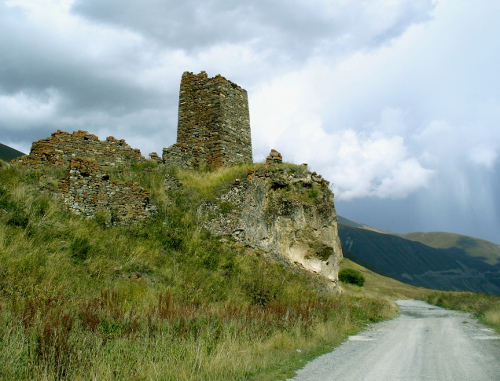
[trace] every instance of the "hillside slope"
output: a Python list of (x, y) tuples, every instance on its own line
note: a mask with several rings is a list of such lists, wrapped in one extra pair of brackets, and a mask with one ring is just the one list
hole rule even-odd
[(457, 247), (443, 248), (435, 248), (391, 234), (385, 234), (370, 230), (339, 224), (339, 235), (341, 239), (344, 251), (344, 256), (374, 271), (413, 285), (442, 290), (452, 290), (481, 292), (500, 295), (500, 268), (486, 263), (479, 259), (469, 256), (467, 252)]
[[(132, 186), (135, 182), (148, 191), (151, 202), (158, 207), (151, 217), (129, 224), (120, 224), (120, 211), (99, 209), (91, 216), (73, 214), (59, 192), (65, 174), (77, 175), (72, 166), (42, 166), (34, 170), (15, 164), (4, 164), (0, 169), (0, 337), (5, 338), (0, 349), (0, 378), (12, 380), (83, 379), (90, 377), (100, 379), (233, 380), (265, 380), (282, 379), (291, 375), (290, 371), (311, 357), (328, 351), (366, 323), (394, 316), (395, 311), (390, 302), (380, 297), (354, 297), (334, 292), (330, 281), (281, 256), (224, 236), (217, 237), (200, 226), (199, 215), (202, 205), (218, 205), (214, 218), (233, 213), (236, 206), (229, 200), (219, 198), (235, 186), (235, 179), (244, 179), (250, 169), (260, 165), (239, 166), (213, 171), (186, 171), (149, 162), (111, 168), (101, 177), (101, 181)], [(310, 188), (276, 187), (274, 197), (282, 196), (309, 211), (321, 194), (319, 183)], [(290, 206), (285, 210), (266, 209), (269, 222), (284, 220), (294, 209)], [(300, 166), (281, 166), (300, 173)], [(93, 174), (89, 170), (84, 177), (87, 181)]]
[(0, 144), (0, 160), (2, 160), (7, 162), (14, 159), (22, 156), (25, 155), (25, 154), (17, 150), (5, 145), (1, 143)]
[(500, 245), (481, 239), (453, 233), (441, 232), (414, 232), (416, 233), (401, 234), (398, 236), (407, 239), (420, 242), (428, 246), (445, 249), (455, 247), (461, 249), (472, 257), (475, 257), (482, 260), (492, 265), (497, 265), (500, 261)]

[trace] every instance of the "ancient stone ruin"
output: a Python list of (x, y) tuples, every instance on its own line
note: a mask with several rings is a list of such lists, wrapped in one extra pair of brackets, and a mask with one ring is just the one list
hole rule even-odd
[(94, 161), (101, 167), (115, 166), (120, 164), (127, 165), (147, 160), (141, 154), (140, 150), (131, 148), (123, 139), (119, 140), (111, 136), (104, 141), (100, 141), (98, 137), (85, 131), (77, 131), (70, 133), (59, 130), (48, 138), (37, 141), (33, 143), (29, 155), (23, 156), (14, 161), (26, 166), (35, 167), (45, 165), (67, 165), (74, 159), (81, 158)]
[[(219, 75), (209, 79), (205, 71), (196, 75), (186, 71), (182, 77), (179, 96), (179, 108), (177, 138), (176, 144), (163, 149), (162, 159), (154, 152), (150, 154), (152, 160), (185, 168), (196, 168), (203, 166), (215, 168), (237, 164), (243, 162), (252, 162), (252, 149), (247, 92), (236, 84)], [(23, 165), (33, 167), (45, 165), (68, 165), (70, 161), (79, 158), (95, 161), (99, 167), (126, 165), (142, 162), (146, 160), (141, 154), (140, 150), (131, 148), (123, 139), (119, 140), (111, 136), (100, 142), (97, 136), (81, 130), (70, 133), (59, 130), (49, 137), (33, 143), (30, 154), (14, 160)]]
[(162, 158), (165, 163), (187, 168), (194, 168), (205, 165), (214, 168), (246, 162), (252, 162), (252, 149), (247, 92), (237, 85), (219, 75), (209, 79), (204, 71), (197, 75), (186, 71), (183, 75), (180, 88), (177, 139), (177, 143), (164, 149)]
[(58, 191), (62, 196), (69, 209), (77, 214), (88, 217), (100, 217), (105, 224), (125, 224), (146, 218), (155, 211), (155, 206), (150, 204), (148, 192), (137, 184), (111, 181), (103, 169), (118, 166), (127, 166), (146, 161), (139, 150), (131, 148), (124, 140), (118, 140), (111, 136), (102, 141), (96, 136), (85, 131), (77, 131), (70, 133), (58, 130), (49, 137), (33, 143), (29, 154), (12, 161), (34, 169), (46, 165), (62, 165), (67, 166), (67, 172), (65, 178), (60, 182)]
[(110, 181), (109, 176), (99, 168), (96, 162), (83, 159), (72, 159), (69, 164), (65, 178), (60, 183), (59, 190), (63, 196), (65, 202), (72, 211), (80, 215), (90, 217), (99, 217), (105, 225), (118, 224), (125, 224), (146, 218), (156, 211), (156, 207), (150, 203), (149, 192), (135, 183), (130, 183), (115, 181)]
[[(231, 186), (214, 202), (201, 204), (197, 212), (199, 226), (218, 236), (230, 237), (240, 243), (279, 256), (326, 277), (335, 285), (338, 279), (338, 269), (342, 254), (337, 231), (337, 220), (331, 191), (328, 182), (314, 172), (310, 172), (305, 164), (300, 167), (289, 168), (283, 164), (282, 154), (273, 149), (266, 159), (266, 165), (248, 172), (246, 179), (235, 179)], [(33, 143), (30, 154), (13, 161), (34, 169), (47, 165), (67, 165), (66, 176), (52, 190), (59, 193), (70, 210), (79, 215), (97, 219), (105, 225), (126, 224), (146, 218), (157, 210), (150, 202), (148, 192), (136, 183), (112, 181), (104, 169), (117, 166), (119, 170), (146, 161), (138, 149), (132, 149), (125, 141), (109, 137), (104, 141), (85, 131), (69, 133), (58, 130), (49, 137)], [(209, 79), (205, 71), (197, 75), (185, 71), (180, 85), (177, 143), (163, 150), (162, 159), (155, 153), (150, 154), (151, 160), (157, 162), (158, 166), (169, 165), (191, 169), (201, 167), (217, 168), (253, 161), (247, 94), (245, 90), (219, 75)], [(183, 190), (183, 185), (174, 175), (166, 174), (163, 185), (170, 193)]]

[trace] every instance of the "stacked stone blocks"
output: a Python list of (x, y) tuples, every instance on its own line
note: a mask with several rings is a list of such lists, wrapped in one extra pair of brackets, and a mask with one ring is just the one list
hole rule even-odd
[(61, 181), (59, 189), (63, 196), (65, 202), (71, 210), (77, 214), (88, 217), (95, 217), (98, 213), (102, 213), (106, 223), (113, 224), (124, 224), (144, 219), (156, 211), (155, 205), (150, 204), (148, 192), (137, 184), (110, 180), (108, 175), (99, 168), (96, 162), (83, 159), (72, 159), (69, 164), (65, 178)]
[(100, 141), (97, 136), (81, 130), (70, 133), (59, 130), (49, 137), (33, 143), (29, 154), (14, 161), (26, 166), (35, 167), (46, 165), (68, 165), (70, 161), (78, 158), (82, 158), (95, 161), (100, 167), (107, 167), (141, 162), (146, 160), (141, 154), (140, 150), (131, 148), (123, 139), (118, 140), (111, 136), (104, 141)]
[(246, 162), (252, 162), (252, 150), (247, 91), (243, 89), (220, 75), (210, 79), (204, 71), (197, 75), (186, 71), (182, 76), (179, 99), (179, 108), (177, 138), (177, 143), (163, 150), (163, 159), (165, 163), (190, 168), (194, 168), (205, 165), (214, 168)]

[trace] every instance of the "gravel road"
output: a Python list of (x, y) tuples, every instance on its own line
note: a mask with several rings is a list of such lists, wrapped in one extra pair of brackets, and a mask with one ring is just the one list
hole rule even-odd
[(288, 380), (301, 381), (391, 381), (395, 380), (422, 381), (500, 381), (500, 337), (492, 330), (480, 324), (468, 314), (432, 306), (422, 301), (403, 300), (397, 301), (401, 314), (398, 318), (373, 325), (369, 329), (351, 337), (337, 349), (310, 362), (302, 369), (297, 372), (297, 376)]

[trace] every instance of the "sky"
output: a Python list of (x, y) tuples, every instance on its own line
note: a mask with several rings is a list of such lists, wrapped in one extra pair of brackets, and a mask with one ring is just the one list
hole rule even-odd
[(421, 231), (445, 231), (468, 235), (500, 243), (500, 72), (500, 1), (494, 0), (256, 0), (245, 2), (237, 0), (0, 0), (0, 142), (27, 153), (34, 141), (42, 139), (59, 129), (66, 131), (87, 130), (103, 140), (109, 135), (123, 140), (146, 155), (175, 143), (179, 86), (182, 73), (206, 71), (210, 77), (220, 74), (248, 90), (254, 161), (263, 162), (272, 147), (282, 153), (285, 162), (305, 163), (332, 183), (337, 213), (351, 220), (398, 233)]

